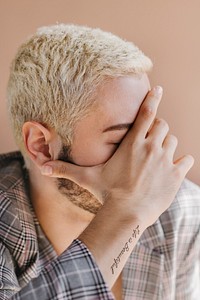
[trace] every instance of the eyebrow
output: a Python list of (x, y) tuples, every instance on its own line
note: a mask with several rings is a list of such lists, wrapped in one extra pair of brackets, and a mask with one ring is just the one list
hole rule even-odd
[(117, 124), (109, 127), (103, 130), (103, 132), (114, 131), (119, 130), (123, 130), (130, 129), (130, 127), (134, 124), (132, 123), (124, 123), (120, 124)]

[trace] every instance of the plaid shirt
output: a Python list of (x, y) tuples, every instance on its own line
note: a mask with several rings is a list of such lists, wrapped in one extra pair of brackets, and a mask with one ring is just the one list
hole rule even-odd
[[(57, 256), (52, 246), (43, 232), (33, 210), (28, 192), (28, 180), (25, 175), (26, 171), (23, 167), (24, 162), (19, 152), (0, 156), (0, 299), (26, 299), (33, 300), (40, 299), (44, 300), (71, 299), (115, 299), (104, 280), (93, 257), (85, 245), (77, 239), (61, 255)], [(196, 300), (200, 299), (200, 187), (185, 179), (173, 203), (167, 211), (163, 213), (159, 219), (143, 233), (123, 270), (123, 299), (146, 300), (160, 299), (169, 300)]]

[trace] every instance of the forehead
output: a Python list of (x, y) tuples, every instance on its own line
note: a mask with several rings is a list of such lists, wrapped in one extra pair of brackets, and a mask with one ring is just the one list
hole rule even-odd
[(118, 78), (112, 79), (105, 83), (97, 92), (96, 104), (96, 108), (94, 111), (94, 115), (99, 115), (98, 119), (99, 123), (103, 122), (105, 125), (109, 122), (117, 122), (121, 123), (126, 122), (133, 122), (140, 107), (146, 95), (150, 89), (150, 85), (148, 77), (146, 74), (141, 74), (143, 75), (137, 76), (120, 77)]
[(141, 104), (143, 101), (150, 88), (149, 80), (146, 74), (136, 76), (121, 77), (109, 80), (96, 91), (95, 101), (95, 105), (91, 109), (90, 113), (85, 117), (77, 122), (74, 132), (75, 136), (78, 135), (82, 137), (88, 135), (92, 136), (102, 132), (108, 127), (118, 124), (128, 123), (132, 123), (136, 116)]

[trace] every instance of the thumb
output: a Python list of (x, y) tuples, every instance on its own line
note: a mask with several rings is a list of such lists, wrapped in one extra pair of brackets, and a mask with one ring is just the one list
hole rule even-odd
[(60, 160), (55, 160), (53, 161), (49, 161), (42, 165), (41, 170), (41, 174), (47, 176), (51, 177), (58, 178), (68, 179), (85, 188), (87, 188), (87, 186), (91, 185), (91, 182), (94, 181), (95, 176), (94, 171), (95, 167), (87, 167), (79, 166), (66, 162), (64, 162)]

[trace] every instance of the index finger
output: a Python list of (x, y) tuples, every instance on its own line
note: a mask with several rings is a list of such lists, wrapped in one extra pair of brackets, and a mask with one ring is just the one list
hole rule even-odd
[(134, 125), (129, 131), (131, 135), (133, 134), (135, 138), (136, 136), (145, 138), (148, 132), (151, 125), (155, 118), (159, 104), (162, 97), (163, 91), (162, 87), (158, 86), (157, 86), (150, 91), (145, 98), (140, 108), (137, 116), (135, 120)]

